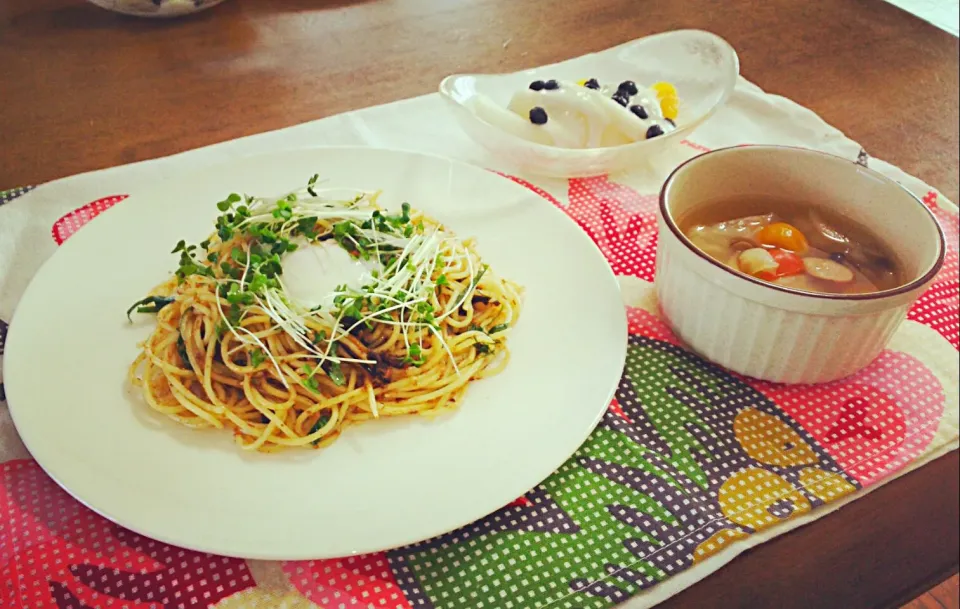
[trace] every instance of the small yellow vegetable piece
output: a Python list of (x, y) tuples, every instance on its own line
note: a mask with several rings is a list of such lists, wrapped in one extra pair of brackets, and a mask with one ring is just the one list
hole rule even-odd
[(807, 251), (808, 245), (806, 237), (795, 227), (787, 223), (781, 222), (777, 222), (767, 226), (760, 230), (756, 237), (761, 244), (788, 250), (801, 255)]
[(662, 101), (666, 98), (677, 98), (678, 94), (675, 86), (667, 82), (660, 82), (653, 84), (651, 88), (656, 92), (658, 99)]
[(802, 259), (804, 266), (807, 273), (816, 278), (837, 283), (848, 283), (854, 280), (854, 273), (847, 267), (830, 259), (811, 257)]
[(664, 97), (660, 101), (661, 110), (665, 118), (673, 120), (677, 118), (679, 111), (679, 99), (676, 97)]
[(580, 86), (584, 86), (586, 83), (588, 79), (582, 79), (577, 81), (576, 80), (576, 84)]

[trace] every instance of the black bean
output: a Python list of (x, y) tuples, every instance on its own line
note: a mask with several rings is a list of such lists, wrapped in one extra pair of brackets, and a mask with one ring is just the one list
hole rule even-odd
[(624, 92), (630, 96), (636, 95), (638, 93), (638, 89), (635, 83), (632, 81), (626, 80), (628, 81), (621, 82), (618, 87), (618, 91)]
[(533, 108), (529, 112), (529, 118), (532, 124), (541, 125), (546, 124), (548, 120), (548, 116), (544, 108), (538, 106)]

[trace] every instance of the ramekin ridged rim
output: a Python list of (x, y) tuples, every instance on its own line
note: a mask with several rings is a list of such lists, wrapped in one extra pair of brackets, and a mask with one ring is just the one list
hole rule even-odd
[[(945, 237), (942, 227), (930, 209), (915, 195), (900, 184), (877, 171), (848, 159), (816, 150), (794, 146), (776, 145), (751, 145), (727, 146), (712, 150), (688, 159), (673, 169), (665, 181), (659, 193), (659, 208), (661, 216), (675, 237), (697, 256), (726, 273), (743, 280), (771, 290), (803, 298), (839, 301), (875, 301), (897, 296), (914, 291), (931, 281), (941, 269), (945, 261), (946, 247)], [(919, 277), (895, 288), (864, 294), (838, 294), (811, 292), (774, 284), (755, 278), (733, 269), (714, 259), (697, 248), (682, 232), (667, 207), (667, 192), (679, 173), (690, 164), (714, 154), (726, 152), (741, 148), (749, 148), (791, 151), (795, 153), (817, 155), (835, 161), (849, 163), (868, 173), (873, 177), (904, 192), (924, 211), (936, 230), (938, 241), (938, 255), (936, 261)]]

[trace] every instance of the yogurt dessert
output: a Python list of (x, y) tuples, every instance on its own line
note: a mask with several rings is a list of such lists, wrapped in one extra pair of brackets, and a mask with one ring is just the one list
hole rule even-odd
[(657, 83), (647, 88), (628, 80), (615, 85), (602, 85), (594, 78), (576, 83), (562, 80), (538, 80), (531, 82), (527, 88), (514, 94), (506, 108), (498, 105), (485, 96), (478, 95), (471, 99), (471, 109), (480, 119), (526, 140), (546, 145), (574, 149), (612, 147), (658, 137), (675, 129), (680, 103), (675, 86), (665, 82)]

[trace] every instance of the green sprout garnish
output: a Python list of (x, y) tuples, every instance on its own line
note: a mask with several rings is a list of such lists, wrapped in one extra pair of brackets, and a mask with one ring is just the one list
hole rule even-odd
[[(373, 360), (351, 357), (336, 348), (339, 340), (351, 333), (375, 330), (377, 324), (401, 325), (407, 352), (404, 363), (420, 367), (427, 359), (422, 347), (423, 334), (432, 334), (459, 371), (455, 360), (439, 329), (442, 320), (459, 309), (472, 296), (488, 267), (470, 268), (469, 288), (451, 298), (438, 310), (433, 305), (438, 288), (452, 285), (444, 269), (456, 267), (468, 252), (449, 251), (450, 236), (438, 228), (427, 228), (422, 220), (413, 218), (411, 204), (404, 202), (398, 214), (386, 213), (375, 206), (377, 193), (361, 192), (343, 198), (343, 189), (321, 188), (319, 174), (310, 177), (305, 187), (273, 199), (232, 193), (216, 204), (219, 211), (213, 236), (194, 246), (181, 239), (172, 250), (181, 257), (175, 273), (180, 283), (193, 276), (215, 281), (216, 306), (220, 316), (215, 329), (218, 341), (228, 334), (248, 348), (250, 366), (259, 367), (269, 359), (285, 386), (288, 379), (263, 342), (242, 324), (253, 307), (257, 315), (266, 315), (304, 350), (313, 362), (303, 367), (303, 385), (313, 393), (321, 393), (316, 374), (322, 370), (338, 387), (347, 384), (341, 363), (376, 364)], [(354, 257), (374, 264), (368, 283), (358, 288), (338, 285), (330, 304), (307, 309), (289, 298), (283, 282), (283, 257), (306, 243), (316, 243), (329, 239)], [(128, 312), (156, 313), (174, 298), (149, 297), (137, 302)], [(315, 332), (307, 323), (325, 325), (327, 332)], [(411, 330), (420, 340), (407, 343)]]
[(320, 389), (312, 369), (305, 364), (300, 371), (306, 375), (302, 382), (305, 387), (315, 394), (320, 394)]
[[(331, 417), (328, 413), (323, 413), (314, 424), (310, 429), (309, 434), (312, 434), (317, 432), (329, 423)], [(313, 445), (317, 445), (322, 438), (318, 438), (318, 439), (312, 442)]]
[(177, 342), (177, 351), (179, 356), (184, 364), (188, 369), (192, 369), (192, 366), (190, 362), (185, 342), (182, 333), (178, 335)]
[(426, 361), (426, 359), (422, 352), (421, 347), (417, 344), (411, 344), (408, 350), (408, 354), (403, 363), (411, 364), (418, 367), (423, 365)]
[(149, 296), (134, 303), (126, 312), (128, 319), (132, 322), (131, 314), (135, 311), (138, 313), (157, 313), (165, 306), (175, 301), (175, 297), (167, 297)]
[(343, 386), (346, 381), (341, 369), (341, 366), (339, 362), (331, 362), (327, 371), (328, 375), (334, 383), (338, 386)]

